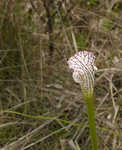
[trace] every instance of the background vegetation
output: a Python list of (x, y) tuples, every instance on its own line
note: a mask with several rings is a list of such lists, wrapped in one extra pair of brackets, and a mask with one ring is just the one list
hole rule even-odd
[(79, 85), (75, 83), (72, 78), (71, 72), (68, 68), (66, 60), (75, 53), (75, 40), (77, 43), (77, 47), (79, 51), (85, 50), (92, 51), (96, 56), (96, 65), (99, 69), (96, 74), (95, 90), (96, 102), (96, 118), (97, 130), (99, 138), (99, 146), (100, 150), (122, 150), (122, 1), (120, 0), (36, 0), (1, 0), (0, 3), (0, 148), (3, 150), (73, 150), (91, 150), (91, 147), (89, 135), (89, 130), (87, 126), (87, 114), (85, 109), (84, 100)]

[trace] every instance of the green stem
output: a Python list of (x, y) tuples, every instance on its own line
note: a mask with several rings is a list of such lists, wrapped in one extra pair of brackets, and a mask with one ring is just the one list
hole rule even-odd
[(93, 92), (89, 93), (85, 91), (83, 93), (85, 100), (86, 107), (88, 116), (88, 119), (90, 131), (91, 140), (92, 146), (92, 150), (98, 150), (98, 141), (96, 133), (96, 129), (95, 118), (94, 107), (94, 103)]

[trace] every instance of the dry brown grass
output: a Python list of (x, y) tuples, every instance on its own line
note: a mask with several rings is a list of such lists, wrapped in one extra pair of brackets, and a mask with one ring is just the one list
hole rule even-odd
[[(75, 47), (72, 36), (73, 34), (76, 41), (78, 50), (91, 50), (96, 56), (96, 64), (99, 69), (96, 75), (95, 91), (96, 101), (96, 122), (98, 127), (99, 145), (100, 150), (122, 150), (122, 64), (122, 10), (122, 3), (115, 0), (114, 1), (102, 0), (92, 6), (84, 1), (75, 1), (69, 0), (61, 2), (57, 0), (53, 3), (45, 8), (44, 1), (34, 0), (20, 2), (13, 0), (12, 1), (8, 0), (7, 1), (1, 0), (0, 5), (0, 72), (1, 70), (0, 77), (0, 110), (5, 110), (14, 111), (14, 113), (4, 113), (0, 112), (0, 148), (3, 150), (53, 150), (66, 150), (71, 149), (76, 150), (77, 143), (81, 150), (91, 150), (89, 135), (89, 129), (85, 126), (87, 123), (87, 115), (85, 109), (84, 101), (82, 95), (79, 85), (73, 82), (70, 71), (65, 60), (75, 53)], [(40, 115), (46, 118), (40, 119), (35, 117)], [(30, 116), (24, 116), (21, 114), (29, 114)], [(17, 115), (15, 112), (23, 113)], [(52, 24), (48, 24), (50, 19)], [(59, 119), (54, 119), (55, 117)]]

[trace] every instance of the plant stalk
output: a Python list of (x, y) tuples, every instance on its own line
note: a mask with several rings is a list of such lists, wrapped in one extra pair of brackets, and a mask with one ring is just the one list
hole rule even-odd
[(90, 131), (91, 140), (92, 146), (92, 150), (98, 150), (98, 141), (96, 131), (95, 117), (94, 108), (94, 99), (93, 92), (89, 93), (85, 91), (83, 91), (84, 98), (85, 100), (86, 108), (88, 116), (89, 127)]

